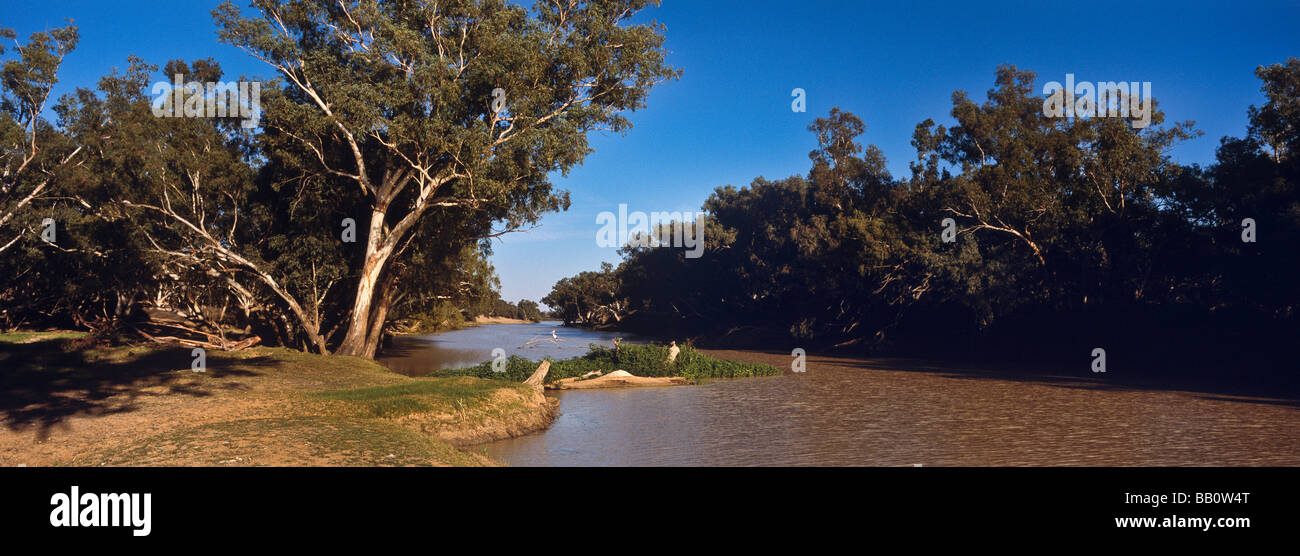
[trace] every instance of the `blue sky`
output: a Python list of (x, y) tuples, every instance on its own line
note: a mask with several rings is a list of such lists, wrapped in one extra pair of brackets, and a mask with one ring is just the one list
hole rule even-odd
[[(593, 134), (594, 153), (567, 177), (555, 176), (555, 184), (572, 192), (572, 206), (567, 213), (548, 215), (538, 228), (498, 240), (493, 256), (506, 300), (541, 299), (558, 279), (620, 259), (614, 249), (596, 246), (596, 215), (625, 203), (634, 211), (694, 211), (718, 185), (746, 185), (758, 175), (774, 179), (807, 172), (814, 141), (806, 125), (837, 105), (860, 116), (868, 127), (863, 141), (882, 147), (894, 175), (905, 178), (915, 153), (909, 143), (915, 125), (928, 117), (948, 125), (952, 91), (961, 89), (982, 102), (999, 64), (1010, 63), (1039, 73), (1039, 83), (1064, 80), (1067, 72), (1087, 81), (1149, 81), (1169, 120), (1195, 120), (1205, 136), (1181, 145), (1172, 154), (1179, 163), (1210, 163), (1220, 136), (1244, 134), (1247, 106), (1263, 102), (1254, 68), (1300, 55), (1300, 2), (1091, 2), (1068, 6), (1037, 2), (892, 2), (720, 0), (669, 0), (643, 17), (665, 23), (670, 62), (685, 71), (681, 80), (662, 85), (651, 94), (647, 108), (631, 115), (634, 127), (624, 135)], [(170, 59), (216, 58), (229, 75), (269, 76), (268, 70), (238, 50), (218, 43), (209, 13), (219, 2), (49, 0), (38, 3), (4, 0), (0, 26), (15, 28), (21, 36), (75, 19), (83, 37), (80, 48), (67, 59), (56, 94), (91, 85), (132, 53), (160, 66)], [(807, 91), (807, 113), (793, 113), (790, 106), (794, 87)]]

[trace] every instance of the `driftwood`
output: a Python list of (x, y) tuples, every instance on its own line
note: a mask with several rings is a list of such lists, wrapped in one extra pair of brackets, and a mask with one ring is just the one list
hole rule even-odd
[[(200, 323), (188, 319), (182, 314), (175, 311), (154, 308), (144, 310), (149, 319), (132, 327), (138, 334), (151, 341), (164, 344), (176, 344), (187, 347), (224, 351), (240, 351), (258, 344), (263, 340), (255, 335), (239, 340), (229, 340), (218, 330), (216, 334), (209, 328)], [(142, 327), (153, 332), (146, 332)]]
[(524, 383), (540, 390), (544, 390), (544, 382), (546, 377), (549, 372), (550, 365), (550, 361), (544, 360), (533, 374)]
[(260, 336), (253, 336), (234, 342), (209, 334), (203, 333), (210, 341), (203, 341), (172, 336), (153, 336), (136, 327), (137, 333), (154, 342), (164, 344), (177, 344), (187, 347), (194, 347), (222, 351), (240, 351), (256, 345), (261, 342)]

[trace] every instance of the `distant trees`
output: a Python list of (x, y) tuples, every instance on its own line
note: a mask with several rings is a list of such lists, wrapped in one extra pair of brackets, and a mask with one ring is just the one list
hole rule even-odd
[(497, 298), (492, 304), (491, 308), (487, 311), (482, 313), (482, 316), (494, 317), (498, 317), (510, 319), (525, 320), (533, 322), (541, 322), (542, 316), (539, 307), (537, 303), (526, 299), (522, 300), (516, 304)]
[(627, 308), (627, 301), (621, 294), (619, 281), (613, 266), (608, 263), (603, 263), (600, 272), (583, 272), (571, 278), (562, 279), (542, 301), (553, 309), (565, 323), (574, 323), (586, 326), (595, 326), (620, 322)]
[(544, 316), (541, 311), (538, 303), (527, 299), (523, 299), (517, 304), (518, 312), (518, 318), (534, 322), (540, 322)]
[[(1173, 145), (1198, 135), (1190, 122), (1165, 125), (1165, 114), (1154, 108), (1150, 126), (1138, 129), (1117, 118), (1056, 119), (1047, 117), (1033, 89), (1034, 75), (1010, 66), (999, 68), (986, 102), (977, 104), (960, 91), (953, 95), (952, 128), (924, 120), (912, 136), (916, 155), (909, 180), (890, 177), (879, 149), (857, 143), (866, 126), (856, 116), (836, 109), (810, 126), (818, 141), (809, 174), (774, 181), (758, 178), (746, 188), (720, 187), (704, 202), (708, 241), (704, 258), (687, 260), (679, 250), (628, 246), (621, 266), (561, 280), (544, 301), (578, 324), (599, 324), (599, 307), (620, 299), (624, 326), (669, 325), (677, 332), (764, 342), (917, 350), (1001, 349), (1003, 353), (1075, 353), (1083, 342), (1100, 342), (1201, 364), (1232, 364), (1228, 352), (1276, 350), (1287, 330), (1296, 330), (1295, 250), (1300, 244), (1300, 156), (1296, 156), (1300, 114), (1300, 59), (1258, 69), (1267, 103), (1251, 109), (1248, 137), (1224, 139), (1211, 168), (1179, 166), (1167, 156)], [(1250, 223), (1268, 239), (1243, 236)]]

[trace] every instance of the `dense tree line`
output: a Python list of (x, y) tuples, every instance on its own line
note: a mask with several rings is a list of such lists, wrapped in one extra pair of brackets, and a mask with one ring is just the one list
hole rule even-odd
[[(539, 315), (535, 304), (516, 306), (500, 301), (494, 272), (487, 260), (490, 238), (530, 225), (546, 213), (568, 208), (568, 193), (554, 189), (547, 176), (577, 166), (590, 151), (585, 137), (590, 130), (627, 128), (624, 112), (640, 108), (652, 86), (678, 74), (664, 63), (662, 26), (628, 23), (650, 0), (595, 0), (523, 7), (500, 0), (465, 0), (431, 3), (378, 1), (314, 2), (255, 0), (249, 17), (228, 2), (214, 11), (218, 37), (263, 62), (276, 79), (262, 83), (257, 127), (240, 117), (158, 117), (157, 67), (132, 57), (125, 68), (57, 100), (49, 98), (63, 60), (77, 46), (77, 29), (72, 26), (37, 34), (4, 50), (0, 124), (0, 327), (77, 326), (107, 338), (164, 332), (223, 345), (228, 337), (247, 337), (324, 353), (373, 356), (385, 335), (399, 325), (479, 314)], [(166, 62), (163, 79), (200, 83), (232, 81), (214, 60)]]
[(978, 104), (961, 91), (954, 93), (951, 128), (927, 120), (916, 127), (912, 142), (917, 154), (908, 179), (891, 176), (881, 149), (857, 142), (866, 129), (860, 118), (837, 109), (809, 126), (818, 141), (807, 175), (718, 188), (705, 202), (706, 255), (688, 260), (682, 250), (626, 245), (623, 264), (561, 280), (545, 301), (571, 322), (598, 325), (617, 319), (623, 327), (698, 336), (701, 341), (771, 347), (837, 347), (882, 352), (983, 354), (1076, 364), (1098, 346), (1130, 364), (1240, 367), (1249, 362), (1281, 369), (1289, 358), (1279, 357), (1297, 331), (1296, 251), (1300, 246), (1300, 59), (1257, 69), (1267, 102), (1250, 110), (1247, 136), (1223, 138), (1211, 167), (1181, 166), (1169, 160), (1170, 147), (1198, 135), (1191, 122), (1167, 123), (1156, 105), (1150, 126), (1138, 130), (1121, 118), (1049, 118), (1033, 88), (1035, 74), (1008, 66), (1000, 68), (986, 101)]
[(540, 322), (543, 317), (539, 304), (533, 301), (525, 299), (521, 300), (517, 303), (512, 303), (499, 298), (494, 301), (489, 309), (481, 314), (490, 317), (498, 317), (536, 322)]

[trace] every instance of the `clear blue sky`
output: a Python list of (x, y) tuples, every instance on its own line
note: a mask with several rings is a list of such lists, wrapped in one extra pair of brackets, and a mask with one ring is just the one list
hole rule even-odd
[[(1066, 72), (1088, 81), (1149, 81), (1169, 119), (1194, 120), (1206, 136), (1182, 145), (1172, 154), (1180, 163), (1210, 163), (1220, 136), (1244, 134), (1247, 106), (1263, 102), (1254, 68), (1300, 55), (1300, 1), (1242, 2), (1090, 2), (1069, 6), (1038, 2), (891, 2), (723, 0), (668, 0), (645, 16), (666, 24), (671, 63), (685, 71), (683, 78), (654, 90), (647, 108), (630, 116), (635, 126), (625, 136), (593, 135), (594, 154), (567, 177), (555, 176), (557, 185), (572, 192), (573, 207), (566, 213), (550, 215), (533, 231), (508, 236), (496, 244), (494, 256), (506, 300), (540, 299), (559, 278), (619, 260), (616, 251), (596, 247), (596, 215), (626, 202), (632, 211), (695, 211), (716, 186), (748, 184), (756, 175), (775, 179), (807, 172), (814, 141), (805, 127), (835, 105), (858, 114), (868, 126), (864, 141), (882, 147), (896, 176), (904, 177), (915, 154), (909, 143), (914, 126), (927, 118), (950, 124), (951, 93), (961, 88), (981, 102), (999, 64), (1010, 63), (1039, 73), (1039, 91), (1046, 81), (1064, 81)], [(265, 68), (236, 49), (218, 43), (209, 13), (219, 2), (49, 0), (42, 2), (4, 0), (0, 24), (24, 35), (74, 19), (81, 30), (82, 46), (67, 60), (57, 94), (90, 85), (133, 53), (161, 66), (169, 59), (215, 57), (230, 75), (270, 75)], [(808, 91), (808, 112), (792, 113), (790, 92), (797, 87)]]

